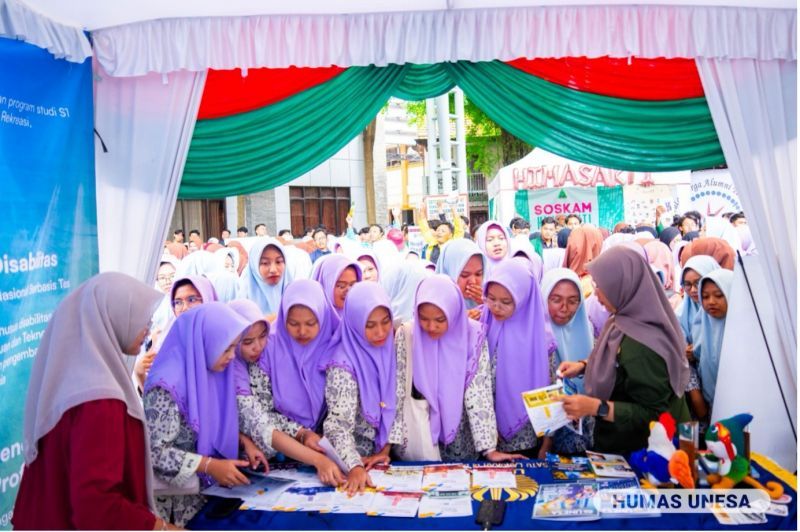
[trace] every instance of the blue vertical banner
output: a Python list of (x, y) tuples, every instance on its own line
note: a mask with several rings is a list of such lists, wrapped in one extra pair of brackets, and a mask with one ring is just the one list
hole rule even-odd
[(0, 38), (0, 210), (4, 218), (0, 228), (0, 529), (8, 529), (23, 469), (22, 426), (28, 380), (41, 336), (53, 311), (64, 296), (98, 270), (97, 229), (93, 140), (92, 73), (90, 59), (80, 64), (54, 58), (49, 52), (21, 41)]

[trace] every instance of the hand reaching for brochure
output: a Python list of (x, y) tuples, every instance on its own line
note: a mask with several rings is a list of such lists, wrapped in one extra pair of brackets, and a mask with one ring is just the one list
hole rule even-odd
[(269, 465), (267, 459), (263, 453), (255, 444), (251, 439), (243, 434), (240, 434), (240, 441), (242, 444), (244, 453), (250, 466), (254, 471), (259, 469), (259, 464), (263, 464), (264, 468), (262, 472), (266, 473), (269, 472)]
[(314, 464), (319, 478), (322, 483), (329, 486), (338, 487), (342, 485), (346, 480), (338, 465), (324, 455), (320, 454)]
[(387, 444), (380, 452), (370, 456), (361, 458), (363, 464), (367, 471), (371, 469), (375, 466), (379, 464), (389, 465), (390, 461), (389, 452), (390, 446)]
[(491, 462), (509, 462), (517, 460), (527, 460), (527, 457), (521, 454), (513, 454), (501, 452), (501, 451), (495, 450), (488, 452), (484, 455), (487, 460)]
[(344, 489), (349, 496), (362, 492), (368, 487), (373, 488), (375, 487), (366, 469), (362, 466), (358, 466), (351, 469), (347, 477), (347, 479), (344, 485)]
[(588, 416), (594, 416), (597, 412), (600, 403), (600, 399), (580, 394), (572, 395), (559, 397), (558, 400), (562, 401), (564, 409), (569, 419), (573, 421)]
[(580, 375), (584, 372), (586, 365), (582, 362), (573, 362), (565, 361), (560, 364), (558, 368), (556, 373), (558, 377), (564, 378), (572, 378), (576, 377)]
[(248, 484), (250, 483), (247, 478), (238, 468), (248, 467), (249, 463), (245, 460), (235, 460), (211, 458), (206, 458), (210, 461), (204, 469), (220, 486), (229, 487)]
[(306, 429), (302, 429), (306, 431), (302, 434), (301, 439), (301, 443), (307, 447), (313, 450), (321, 453), (325, 452), (323, 448), (318, 444), (321, 439), (321, 436), (313, 431)]

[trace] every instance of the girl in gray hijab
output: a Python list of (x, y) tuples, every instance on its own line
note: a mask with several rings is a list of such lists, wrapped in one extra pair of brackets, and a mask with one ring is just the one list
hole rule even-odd
[(564, 408), (570, 418), (576, 419), (589, 415), (596, 417), (594, 436), (595, 448), (600, 451), (622, 453), (646, 447), (650, 421), (656, 420), (662, 412), (670, 412), (678, 423), (689, 420), (689, 413), (683, 395), (690, 374), (685, 355), (686, 344), (679, 324), (668, 302), (658, 279), (642, 256), (629, 248), (619, 246), (608, 250), (588, 265), (588, 270), (593, 279), (598, 299), (611, 314), (587, 360), (561, 363), (558, 372), (569, 378), (585, 372), (586, 395), (567, 396), (564, 400)]

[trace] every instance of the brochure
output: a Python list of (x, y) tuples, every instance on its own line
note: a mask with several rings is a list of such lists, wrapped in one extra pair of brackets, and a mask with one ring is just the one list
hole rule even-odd
[(522, 393), (522, 399), (533, 428), (538, 437), (550, 435), (560, 428), (571, 424), (561, 402), (556, 399), (566, 395), (563, 384), (559, 383), (553, 385), (528, 391)]
[(335, 488), (329, 487), (290, 487), (280, 495), (276, 503), (272, 508), (273, 511), (293, 512), (296, 511), (320, 511), (330, 508), (333, 495)]
[(416, 516), (422, 494), (418, 492), (414, 493), (385, 491), (386, 492), (377, 492), (367, 513), (370, 516), (399, 517), (414, 517)]
[[(602, 517), (618, 518), (660, 517), (661, 513), (654, 507), (641, 488), (637, 478), (597, 479), (599, 494), (599, 506)], [(641, 501), (642, 505), (647, 503), (647, 507), (629, 507), (631, 500)]]
[(506, 464), (499, 465), (481, 465), (472, 467), (472, 489), (485, 488), (517, 488), (515, 468)]
[(541, 486), (536, 498), (532, 518), (537, 519), (551, 519), (584, 521), (585, 520), (595, 520), (600, 518), (597, 495), (598, 491), (597, 484), (592, 482), (570, 483), (548, 484)]
[(547, 461), (554, 481), (566, 481), (593, 480), (595, 476), (587, 457), (566, 457), (547, 453)]
[(374, 489), (368, 488), (363, 492), (349, 496), (343, 489), (337, 489), (333, 494), (330, 502), (331, 506), (327, 509), (320, 511), (324, 512), (337, 513), (360, 514), (366, 513), (372, 505), (376, 493)]
[(468, 491), (470, 488), (470, 473), (463, 464), (443, 464), (439, 465), (424, 466), (423, 473), (422, 489), (427, 492), (434, 491), (456, 492), (463, 491)]
[(424, 494), (420, 502), (418, 518), (441, 517), (460, 517), (472, 515), (472, 498), (469, 490), (461, 491), (435, 491)]
[(217, 485), (210, 486), (202, 491), (203, 495), (215, 496), (225, 498), (239, 498), (246, 500), (257, 498), (267, 498), (267, 494), (271, 494), (275, 493), (279, 494), (295, 484), (293, 481), (278, 478), (264, 477), (249, 477), (251, 484), (231, 487), (230, 488)]
[(317, 475), (316, 470), (312, 467), (294, 463), (285, 463), (272, 466), (267, 478), (275, 478), (294, 481), (296, 487), (322, 487), (323, 485)]
[(392, 466), (378, 465), (369, 471), (369, 475), (377, 491), (408, 492), (421, 492), (423, 479), (423, 466)]
[(622, 455), (586, 451), (586, 455), (594, 472), (597, 477), (630, 478), (636, 478), (636, 474)]

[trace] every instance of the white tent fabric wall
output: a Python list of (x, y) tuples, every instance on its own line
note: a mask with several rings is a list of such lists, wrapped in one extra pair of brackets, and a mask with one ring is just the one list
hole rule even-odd
[[(769, 276), (757, 256), (743, 257), (744, 269), (737, 262), (726, 324), (711, 422), (742, 413), (749, 413), (755, 416), (750, 428), (752, 450), (769, 457), (789, 471), (797, 470), (797, 443), (789, 420), (797, 427), (796, 399), (797, 395), (796, 373), (793, 367), (794, 356), (786, 357), (774, 346), (770, 346), (775, 365), (774, 370), (759, 324), (759, 316), (767, 339), (777, 336), (777, 311), (771, 301), (772, 295), (767, 285)], [(752, 290), (753, 299), (744, 276), (745, 271)]]
[(92, 49), (88, 38), (80, 28), (58, 23), (34, 10), (17, 0), (0, 0), (0, 37), (22, 40), (48, 50), (57, 58), (64, 58), (70, 61), (81, 63), (87, 58), (92, 56)]
[(98, 228), (100, 271), (122, 271), (148, 283), (153, 279), (174, 208), (205, 82), (206, 73), (181, 72), (169, 74), (167, 79), (157, 74), (134, 78), (115, 78), (107, 76), (100, 68), (95, 68), (97, 74), (95, 104), (96, 128), (109, 151), (104, 153), (100, 141), (96, 142), (96, 175), (98, 206)]
[(595, 5), (497, 8), (333, 15), (265, 15), (241, 17), (193, 17), (150, 20), (92, 31), (96, 57), (112, 76), (129, 76), (187, 70), (304, 66), (308, 67), (385, 65), (410, 63), (425, 64), (463, 60), (482, 61), (543, 57), (716, 57), (766, 59), (796, 59), (796, 14), (795, 10), (693, 6), (601, 6)]
[(759, 254), (757, 259), (766, 278), (766, 288), (774, 313), (777, 334), (770, 337), (773, 355), (786, 359), (796, 390), (797, 370), (796, 362), (797, 344), (797, 228), (796, 224), (797, 178), (797, 61), (766, 61), (711, 59), (698, 58), (697, 63), (706, 96), (725, 157), (748, 219)]

